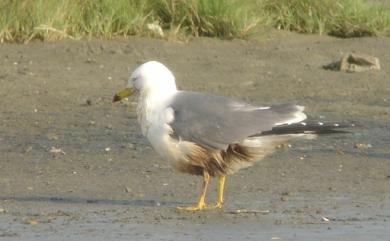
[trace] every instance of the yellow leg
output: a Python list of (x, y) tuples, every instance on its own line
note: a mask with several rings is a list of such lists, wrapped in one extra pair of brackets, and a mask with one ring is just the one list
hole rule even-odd
[(200, 194), (199, 199), (197, 204), (190, 206), (182, 206), (176, 207), (179, 209), (189, 211), (196, 211), (204, 209), (206, 205), (205, 202), (205, 198), (209, 181), (210, 177), (209, 173), (205, 170), (203, 170), (203, 186), (202, 191)]
[(225, 176), (220, 175), (219, 177), (218, 175), (218, 184), (217, 199), (216, 204), (212, 206), (209, 207), (211, 208), (222, 208), (223, 201), (224, 189), (225, 180)]

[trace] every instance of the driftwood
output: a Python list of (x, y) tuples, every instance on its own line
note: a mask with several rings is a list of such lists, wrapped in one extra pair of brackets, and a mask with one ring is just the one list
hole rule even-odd
[(355, 72), (361, 72), (371, 70), (379, 70), (380, 68), (380, 63), (378, 58), (370, 55), (353, 53), (350, 53), (343, 56), (340, 61), (337, 61), (324, 66), (325, 69), (336, 70), (348, 72), (352, 73)]

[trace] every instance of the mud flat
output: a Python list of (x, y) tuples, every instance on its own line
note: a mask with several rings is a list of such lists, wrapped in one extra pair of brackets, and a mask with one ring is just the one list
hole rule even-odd
[[(26, 45), (0, 44), (0, 240), (390, 240), (390, 71), (390, 38), (341, 39), (276, 32), (270, 38), (259, 41), (223, 41), (211, 39), (193, 39), (188, 44), (138, 38), (107, 41), (66, 41), (51, 43), (33, 43)], [(175, 209), (176, 205), (189, 203), (195, 200), (200, 184), (199, 178), (177, 173), (153, 151), (141, 134), (136, 122), (133, 103), (112, 104), (111, 99), (114, 93), (125, 85), (128, 72), (140, 63), (153, 59), (160, 60), (174, 71), (180, 88), (210, 92), (248, 101), (257, 104), (266, 104), (293, 101), (305, 106), (311, 119), (352, 122), (356, 124), (352, 134), (326, 136), (313, 141), (293, 142), (291, 148), (282, 148), (253, 167), (239, 172), (227, 179), (226, 202), (223, 210), (194, 213), (183, 212)], [(355, 51), (377, 56), (381, 61), (381, 70), (353, 74), (326, 70), (322, 66), (339, 59), (343, 54)], [(216, 192), (212, 187), (208, 197), (213, 198)]]

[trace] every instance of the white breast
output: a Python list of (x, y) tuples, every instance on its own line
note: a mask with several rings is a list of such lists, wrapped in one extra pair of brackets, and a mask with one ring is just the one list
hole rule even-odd
[(152, 102), (150, 98), (141, 98), (144, 96), (140, 96), (137, 109), (138, 121), (140, 123), (143, 135), (148, 139), (155, 151), (159, 154), (164, 158), (170, 160), (176, 160), (178, 156), (177, 153), (179, 149), (178, 141), (175, 140), (170, 137), (172, 130), (168, 123), (169, 123), (173, 120), (174, 116), (173, 110), (167, 106), (167, 104), (163, 102), (158, 103)]

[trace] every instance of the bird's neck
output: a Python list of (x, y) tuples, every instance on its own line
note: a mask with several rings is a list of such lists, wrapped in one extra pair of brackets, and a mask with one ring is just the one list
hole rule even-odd
[(165, 123), (160, 121), (165, 118), (165, 114), (164, 110), (165, 110), (168, 104), (177, 91), (176, 87), (171, 89), (157, 90), (153, 90), (143, 91), (139, 92), (137, 110), (138, 122), (140, 123), (143, 134), (146, 136), (150, 128), (157, 123)]

